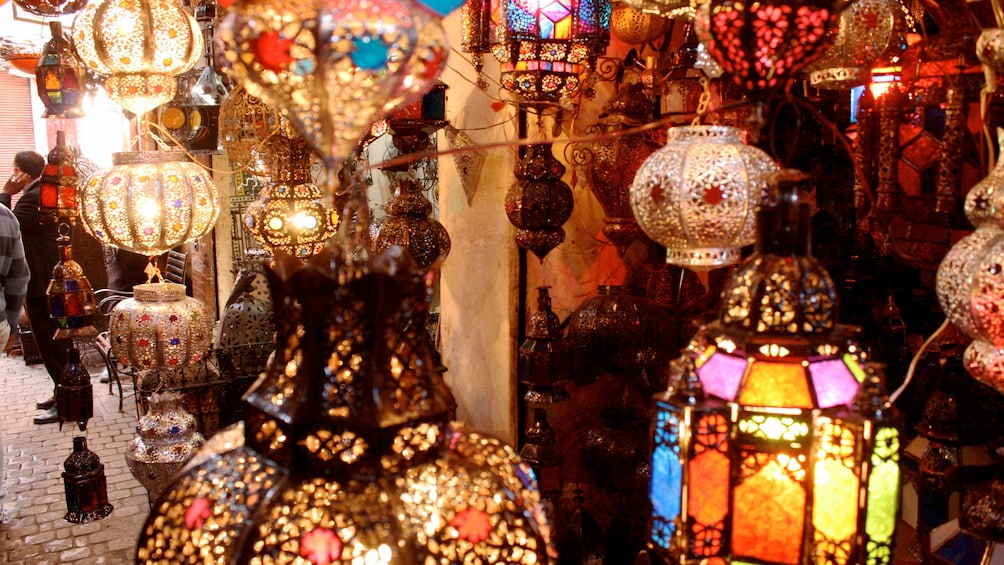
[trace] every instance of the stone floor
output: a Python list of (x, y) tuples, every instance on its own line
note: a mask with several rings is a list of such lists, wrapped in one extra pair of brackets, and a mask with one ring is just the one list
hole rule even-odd
[[(83, 433), (75, 425), (64, 424), (61, 431), (58, 424), (34, 425), (31, 420), (39, 412), (33, 404), (51, 395), (52, 384), (42, 364), (27, 366), (20, 355), (10, 356), (0, 353), (0, 436), (2, 440), (3, 470), (0, 504), (0, 563), (43, 565), (62, 563), (115, 564), (132, 563), (134, 547), (141, 527), (149, 508), (146, 491), (130, 474), (124, 458), (125, 447), (134, 436), (137, 418), (131, 383), (123, 382), (126, 398), (121, 412), (117, 394), (109, 394), (108, 384), (99, 384), (101, 363), (96, 351), (84, 350), (84, 360), (92, 375), (94, 390), (94, 416)], [(74, 524), (63, 520), (66, 511), (62, 463), (71, 452), (74, 435), (85, 435), (89, 449), (97, 453), (105, 467), (109, 501), (115, 508), (107, 518), (85, 524)]]

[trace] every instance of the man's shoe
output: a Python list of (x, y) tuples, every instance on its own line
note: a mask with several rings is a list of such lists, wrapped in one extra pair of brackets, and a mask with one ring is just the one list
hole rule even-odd
[(33, 420), (34, 424), (40, 425), (45, 424), (54, 423), (58, 421), (58, 416), (57, 409), (53, 407), (43, 414), (36, 416)]
[(55, 406), (55, 400), (54, 396), (44, 401), (38, 402), (35, 405), (38, 410), (48, 410)]

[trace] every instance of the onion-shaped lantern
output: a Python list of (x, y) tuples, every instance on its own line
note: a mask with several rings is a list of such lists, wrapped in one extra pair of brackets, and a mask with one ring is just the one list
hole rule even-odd
[(432, 211), (432, 205), (422, 192), (422, 183), (416, 178), (398, 174), (396, 191), (386, 204), (387, 218), (380, 224), (378, 232), (373, 242), (373, 248), (377, 251), (381, 251), (393, 245), (398, 245), (406, 248), (421, 269), (429, 268), (438, 258), (444, 258), (449, 254), (451, 243), (449, 235), (441, 223), (428, 216)]
[(115, 307), (109, 320), (109, 330), (113, 351), (118, 359), (129, 366), (142, 370), (164, 369), (169, 370), (180, 370), (186, 365), (197, 362), (205, 356), (211, 343), (213, 318), (204, 302), (185, 295), (185, 286), (173, 283), (159, 282), (135, 285), (133, 297), (123, 300)]
[(127, 465), (133, 475), (147, 490), (151, 499), (155, 499), (167, 485), (176, 470), (193, 456), (205, 444), (205, 439), (197, 430), (195, 417), (184, 408), (180, 397), (174, 393), (157, 393), (152, 396), (147, 413), (139, 419), (136, 429), (136, 435), (126, 447), (125, 457)]
[(295, 136), (287, 120), (280, 115), (278, 111), (267, 105), (260, 99), (250, 95), (243, 86), (237, 85), (221, 103), (219, 118), (219, 132), (221, 145), (235, 168), (244, 168), (249, 174), (261, 177), (270, 177), (269, 160), (263, 145), (266, 139), (273, 135), (291, 137)]
[(141, 115), (173, 99), (177, 90), (177, 76), (193, 68), (201, 58), (204, 48), (204, 39), (200, 28), (194, 17), (178, 4), (161, 0), (101, 0), (90, 4), (74, 19), (72, 33), (73, 43), (78, 55), (88, 69), (106, 78), (104, 86), (109, 98), (136, 115)]
[(640, 226), (650, 238), (667, 248), (667, 262), (692, 269), (707, 269), (735, 263), (740, 259), (740, 247), (754, 243), (755, 210), (768, 199), (768, 178), (778, 167), (765, 152), (742, 142), (741, 129), (723, 126), (682, 126), (669, 129), (667, 145), (654, 153), (638, 168), (630, 193), (631, 206)]
[(185, 160), (182, 151), (154, 151), (150, 152), (126, 152), (113, 154), (113, 167), (95, 174), (80, 188), (81, 218), (89, 233), (103, 243), (147, 255), (159, 255), (195, 238), (201, 237), (214, 228), (219, 209), (217, 191), (208, 172), (197, 164)]
[(561, 178), (567, 168), (553, 156), (550, 144), (534, 144), (527, 147), (526, 155), (516, 165), (515, 174), (517, 181), (510, 187), (505, 197), (505, 211), (510, 221), (517, 229), (515, 239), (519, 246), (531, 251), (542, 261), (547, 254), (564, 240), (565, 234), (562, 226), (570, 217), (574, 202), (571, 188)]

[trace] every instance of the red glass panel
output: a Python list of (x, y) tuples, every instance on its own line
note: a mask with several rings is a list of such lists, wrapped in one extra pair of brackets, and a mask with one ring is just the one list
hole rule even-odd
[(689, 464), (690, 478), (688, 490), (689, 498), (689, 515), (698, 523), (704, 525), (713, 525), (724, 519), (728, 511), (729, 459), (719, 451), (707, 451), (695, 457)]

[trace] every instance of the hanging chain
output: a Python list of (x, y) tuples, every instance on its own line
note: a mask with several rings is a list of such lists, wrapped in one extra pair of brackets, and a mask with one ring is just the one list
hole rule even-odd
[(702, 91), (699, 98), (695, 117), (691, 124), (695, 126), (700, 124), (702, 118), (706, 113), (711, 100), (710, 83), (708, 77), (703, 75), (699, 78)]

